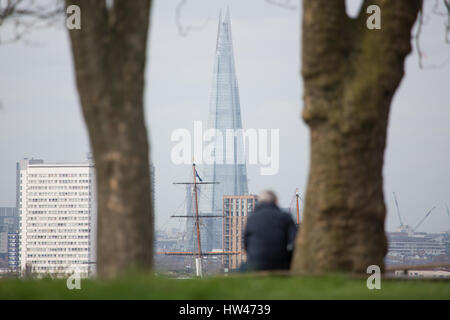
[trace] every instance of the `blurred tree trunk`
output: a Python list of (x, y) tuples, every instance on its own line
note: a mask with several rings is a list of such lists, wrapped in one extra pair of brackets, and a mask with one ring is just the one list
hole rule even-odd
[(112, 8), (107, 8), (105, 1), (95, 0), (86, 0), (74, 1), (68, 0), (65, 5), (77, 4), (81, 9), (81, 30), (69, 30), (72, 48), (76, 81), (83, 113), (88, 129), (96, 167), (98, 211), (97, 271), (100, 277), (113, 277), (129, 269), (150, 269), (152, 264), (153, 216), (150, 192), (149, 161), (149, 149), (144, 118), (143, 100), (147, 39), (151, 0), (114, 0)]
[[(384, 204), (382, 171), (389, 111), (392, 98), (404, 74), (404, 60), (411, 50), (411, 31), (421, 6), (421, 0), (373, 0), (364, 2), (359, 17), (352, 19), (346, 15), (344, 0), (303, 0), (302, 65), (302, 74), (304, 81), (304, 101), (303, 118), (310, 128), (311, 149), (309, 178), (302, 229), (297, 239), (292, 268), (293, 272), (328, 272), (332, 271), (365, 272), (368, 266), (374, 264), (384, 268), (383, 259), (387, 251), (387, 241), (384, 228), (386, 210)], [(366, 7), (373, 3), (381, 8), (381, 30), (369, 30), (366, 26)]]

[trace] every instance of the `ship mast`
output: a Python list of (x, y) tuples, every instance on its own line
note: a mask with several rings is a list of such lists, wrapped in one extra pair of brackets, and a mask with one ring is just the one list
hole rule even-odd
[(195, 203), (195, 207), (196, 217), (195, 215), (196, 221), (197, 240), (198, 248), (198, 258), (202, 259), (201, 258), (201, 246), (200, 231), (200, 227), (198, 209), (198, 200), (197, 185), (196, 172), (195, 167), (195, 163), (193, 163), (193, 171), (194, 185)]
[(296, 205), (297, 221), (297, 225), (301, 224), (300, 223), (299, 205), (299, 196), (298, 187), (296, 190)]
[[(171, 218), (194, 218), (196, 227), (197, 239), (197, 244), (198, 248), (197, 252), (169, 252), (165, 251), (161, 252), (156, 252), (156, 254), (172, 255), (177, 256), (198, 256), (195, 258), (196, 272), (196, 276), (202, 277), (202, 256), (236, 255), (242, 253), (237, 251), (221, 252), (202, 252), (201, 247), (200, 222), (200, 218), (223, 218), (223, 215), (218, 215), (206, 214), (200, 215), (198, 205), (199, 201), (198, 196), (198, 185), (202, 185), (219, 184), (219, 182), (205, 182), (199, 177), (197, 172), (195, 163), (193, 162), (192, 166), (193, 178), (193, 182), (175, 182), (172, 184), (179, 185), (193, 185), (194, 189), (195, 211), (195, 216), (189, 215), (171, 215)], [(199, 178), (200, 182), (197, 181), (197, 177)]]

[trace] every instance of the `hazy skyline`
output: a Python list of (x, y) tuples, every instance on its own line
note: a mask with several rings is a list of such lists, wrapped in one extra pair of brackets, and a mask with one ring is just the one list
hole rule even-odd
[[(309, 132), (301, 118), (302, 98), (302, 80), (300, 74), (301, 5), (295, 1), (296, 10), (289, 10), (272, 5), (263, 0), (241, 1), (210, 1), (190, 0), (180, 10), (180, 21), (184, 27), (195, 27), (184, 37), (180, 35), (175, 21), (177, 1), (156, 1), (153, 6), (146, 76), (146, 121), (151, 143), (151, 158), (156, 170), (156, 227), (162, 226), (182, 203), (184, 198), (184, 188), (174, 186), (172, 182), (189, 180), (191, 172), (189, 165), (175, 166), (170, 159), (170, 152), (175, 143), (170, 140), (172, 131), (179, 128), (192, 129), (195, 120), (207, 121), (219, 10), (229, 5), (231, 14), (236, 70), (240, 93), (243, 128), (280, 128), (280, 171), (274, 176), (260, 176), (259, 166), (248, 165), (249, 189), (253, 194), (267, 188), (273, 189), (279, 194), (282, 207), (288, 207), (297, 187), (304, 196), (307, 179), (309, 162)], [(43, 158), (46, 162), (75, 162), (84, 161), (89, 148), (86, 128), (82, 118), (74, 80), (71, 51), (66, 30), (62, 26), (35, 31), (26, 38), (35, 43), (28, 46), (24, 41), (0, 46), (0, 151), (0, 206), (15, 206), (15, 163), (25, 157)], [(450, 220), (445, 211), (445, 203), (450, 203), (450, 63), (433, 69), (419, 70), (417, 52), (413, 51), (407, 58), (405, 76), (393, 100), (390, 116), (384, 170), (384, 192), (388, 213), (386, 227), (392, 231), (399, 224), (391, 192), (396, 192), (404, 222), (414, 226), (432, 206), (436, 206), (435, 212), (421, 225), (420, 231), (442, 231), (450, 229)], [(450, 46), (444, 43), (443, 18), (431, 14), (422, 30), (421, 43), (426, 66), (443, 64), (450, 57)], [(354, 11), (357, 1), (352, 1), (350, 9)], [(426, 1), (428, 8), (433, 1)]]

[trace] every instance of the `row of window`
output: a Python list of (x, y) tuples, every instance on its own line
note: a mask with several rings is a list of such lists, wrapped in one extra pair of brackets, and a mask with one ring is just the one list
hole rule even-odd
[(57, 215), (66, 214), (71, 214), (75, 215), (82, 214), (88, 214), (91, 212), (88, 210), (45, 210), (29, 210), (28, 212), (29, 216), (31, 214), (53, 214)]
[[(67, 265), (76, 264), (81, 264), (87, 262), (84, 260), (31, 260), (26, 262), (33, 264), (31, 265), (43, 264), (58, 265), (63, 264)], [(89, 254), (79, 254), (71, 255), (68, 257), (60, 257), (60, 255), (56, 255), (56, 254), (46, 258), (49, 258), (78, 258), (89, 258)], [(35, 255), (31, 255), (33, 256), (28, 258), (37, 258), (39, 257)]]
[(52, 204), (45, 204), (35, 205), (31, 204), (27, 206), (29, 207), (27, 208), (46, 209), (65, 208), (88, 208), (91, 206), (88, 204), (58, 204), (60, 205)]
[(28, 241), (27, 244), (27, 250), (31, 250), (31, 248), (30, 247), (39, 245), (46, 246), (54, 245), (63, 246), (87, 246), (89, 245), (89, 241)]
[(37, 185), (27, 186), (27, 190), (87, 190), (91, 188), (90, 186), (81, 185), (71, 186), (60, 185), (54, 186), (47, 186)]
[(32, 233), (84, 233), (82, 232), (86, 233), (90, 232), (90, 229), (56, 229), (58, 230), (52, 229), (35, 229), (27, 228), (27, 233), (31, 234)]
[(89, 235), (31, 235), (26, 238), (30, 239), (89, 239)]
[(27, 201), (32, 202), (87, 202), (91, 201), (91, 198), (31, 198)]
[[(61, 267), (56, 267), (51, 268), (44, 266), (32, 266), (32, 270), (35, 272), (44, 273), (52, 273), (63, 272), (68, 271), (66, 272), (71, 273), (74, 272), (70, 270), (70, 268), (65, 267), (67, 266)], [(87, 272), (89, 268), (88, 266), (77, 266), (78, 270), (80, 270), (81, 274), (81, 276), (83, 276), (83, 272)], [(72, 264), (76, 264), (74, 263), (72, 262)]]
[(81, 191), (83, 192), (78, 192), (74, 191), (76, 192), (28, 192), (27, 195), (29, 197), (37, 196), (42, 197), (47, 196), (65, 196), (63, 197), (70, 196), (91, 196), (91, 192)]
[(89, 221), (91, 217), (87, 216), (81, 216), (83, 217), (77, 216), (31, 216), (27, 218), (27, 221), (73, 221)]
[(31, 174), (31, 173), (27, 176), (34, 178), (38, 178), (57, 177), (91, 177), (92, 175), (93, 174), (85, 173), (62, 173), (58, 174), (54, 173), (44, 174)]
[(28, 223), (27, 227), (89, 227), (90, 224), (88, 223), (78, 222), (80, 223)]
[(92, 180), (88, 179), (78, 179), (80, 180), (74, 179), (66, 179), (58, 180), (59, 179), (52, 180), (54, 179), (43, 180), (32, 179), (28, 180), (28, 182), (29, 185), (36, 184), (75, 184), (79, 183), (79, 184), (83, 183), (90, 184)]
[(55, 247), (47, 247), (41, 248), (43, 247), (39, 247), (37, 248), (29, 248), (27, 249), (27, 253), (32, 252), (61, 252), (72, 251), (76, 252), (89, 251), (89, 248), (86, 247), (82, 248), (75, 248), (71, 247), (67, 248)]

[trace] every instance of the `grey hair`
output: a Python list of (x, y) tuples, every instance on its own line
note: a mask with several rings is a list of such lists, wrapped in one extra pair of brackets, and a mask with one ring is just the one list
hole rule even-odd
[(268, 203), (277, 204), (277, 197), (275, 193), (273, 191), (269, 190), (265, 190), (260, 193), (258, 197), (258, 202), (261, 203)]

